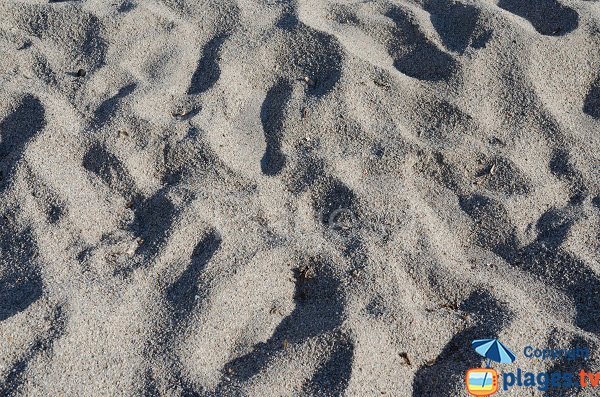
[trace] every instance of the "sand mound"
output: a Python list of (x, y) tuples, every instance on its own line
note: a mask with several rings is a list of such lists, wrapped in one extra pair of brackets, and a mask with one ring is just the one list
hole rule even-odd
[(9, 1), (0, 3), (0, 309), (0, 395), (55, 396), (299, 396), (464, 396), (464, 371), (482, 362), (468, 346), (473, 338), (498, 337), (511, 346), (600, 344), (600, 212), (600, 2), (587, 0), (384, 0), (370, 1), (273, 0)]

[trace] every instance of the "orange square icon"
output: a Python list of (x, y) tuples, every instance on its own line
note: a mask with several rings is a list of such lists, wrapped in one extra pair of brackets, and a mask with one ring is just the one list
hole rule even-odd
[(474, 396), (490, 396), (498, 391), (498, 374), (496, 370), (491, 368), (475, 368), (473, 369), (469, 369), (466, 373), (466, 385), (468, 393)]

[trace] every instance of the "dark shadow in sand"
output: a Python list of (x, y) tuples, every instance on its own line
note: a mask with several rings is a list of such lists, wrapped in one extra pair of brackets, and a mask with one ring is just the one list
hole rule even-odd
[(138, 202), (141, 200), (141, 196), (135, 192), (135, 183), (134, 179), (116, 156), (110, 152), (103, 146), (99, 144), (93, 144), (83, 158), (83, 165), (86, 170), (96, 175), (112, 190), (117, 192), (129, 201)]
[[(480, 13), (478, 9), (471, 5), (446, 1), (442, 2), (436, 1), (427, 2), (426, 10), (431, 13), (431, 21), (447, 49), (456, 52), (463, 53), (470, 43), (474, 35)], [(479, 48), (485, 46), (485, 36), (478, 36), (475, 47)]]
[(36, 247), (32, 244), (33, 237), (29, 231), (18, 232), (8, 225), (6, 219), (0, 219), (1, 232), (0, 237), (0, 264), (6, 269), (0, 277), (0, 321), (5, 320), (25, 310), (42, 296), (43, 288), (42, 278), (37, 269), (36, 265), (32, 262), (36, 256)]
[(7, 372), (7, 377), (0, 382), (0, 396), (12, 396), (16, 395), (19, 388), (24, 382), (27, 369), (30, 363), (35, 362), (36, 358), (41, 355), (45, 355), (47, 360), (49, 354), (51, 354), (54, 343), (66, 333), (66, 321), (63, 308), (57, 306), (51, 316), (49, 329), (38, 335), (32, 343), (20, 357), (16, 362), (12, 363), (11, 367)]
[(393, 20), (396, 26), (394, 39), (388, 46), (388, 50), (393, 58), (396, 69), (409, 76), (422, 80), (435, 81), (448, 79), (454, 74), (457, 69), (457, 64), (453, 57), (440, 49), (433, 42), (428, 39), (410, 15), (405, 11), (395, 6), (384, 15)]
[(586, 331), (600, 336), (600, 314), (597, 309), (600, 302), (600, 280), (596, 273), (583, 262), (561, 247), (575, 221), (573, 213), (568, 209), (550, 209), (541, 216), (536, 224), (537, 238), (533, 242), (523, 247), (519, 246), (515, 228), (512, 224), (506, 210), (499, 202), (481, 195), (460, 198), (461, 208), (475, 221), (474, 232), (475, 241), (481, 246), (490, 250), (505, 260), (511, 265), (540, 279), (547, 284), (559, 289), (573, 300), (576, 310), (575, 324)]
[(519, 16), (528, 20), (541, 35), (558, 36), (564, 35), (574, 30), (578, 27), (579, 17), (577, 12), (573, 9), (562, 4), (555, 0), (532, 0), (528, 1), (516, 0), (500, 0), (498, 6)]
[(7, 187), (11, 180), (15, 166), (22, 156), (28, 142), (45, 127), (45, 110), (39, 99), (31, 95), (24, 96), (15, 110), (0, 122), (0, 193)]
[[(337, 333), (337, 328), (341, 325), (344, 305), (342, 299), (339, 280), (334, 277), (327, 265), (316, 260), (310, 260), (314, 273), (300, 269), (296, 271), (295, 277), (296, 285), (295, 296), (296, 306), (292, 313), (283, 319), (267, 342), (256, 344), (251, 352), (228, 363), (225, 367), (233, 370), (231, 378), (235, 383), (246, 381), (267, 367), (270, 360), (291, 345), (304, 342), (308, 339), (327, 334)], [(336, 341), (328, 360), (320, 366), (310, 381), (304, 385), (304, 389), (326, 391), (333, 396), (342, 395), (350, 378), (352, 367), (353, 346), (347, 338), (340, 336)], [(225, 382), (221, 387), (226, 391), (229, 382)]]
[(502, 329), (508, 324), (510, 317), (508, 309), (498, 302), (486, 291), (479, 291), (471, 294), (469, 298), (459, 305), (459, 310), (473, 315), (476, 319), (476, 324), (458, 333), (449, 341), (435, 360), (432, 365), (421, 367), (416, 373), (413, 384), (413, 397), (427, 396), (446, 397), (456, 397), (456, 390), (460, 390), (465, 381), (464, 377), (467, 369), (480, 366), (483, 358), (472, 349), (471, 342), (476, 339), (495, 338)]
[(600, 78), (595, 81), (595, 82), (589, 90), (585, 99), (583, 110), (585, 113), (591, 116), (596, 119), (600, 119)]
[(118, 92), (113, 96), (105, 100), (96, 110), (94, 114), (94, 123), (97, 125), (102, 125), (106, 123), (112, 116), (117, 109), (120, 102), (124, 98), (133, 93), (137, 85), (133, 83), (126, 86), (120, 88)]
[(283, 135), (282, 131), (285, 114), (285, 110), (292, 93), (292, 88), (288, 82), (280, 81), (269, 89), (261, 108), (260, 116), (265, 137), (266, 145), (265, 152), (261, 160), (261, 169), (264, 174), (270, 176), (277, 175), (285, 165), (285, 156), (282, 151), (281, 146)]
[(198, 62), (197, 67), (192, 77), (190, 86), (188, 89), (188, 95), (195, 95), (200, 94), (208, 90), (218, 81), (221, 72), (218, 61), (219, 61), (219, 52), (223, 44), (229, 36), (228, 34), (222, 34), (214, 37), (203, 47), (202, 55)]
[(221, 243), (221, 238), (215, 230), (211, 230), (195, 247), (189, 264), (185, 270), (177, 280), (166, 290), (166, 298), (173, 310), (175, 323), (179, 323), (187, 318), (193, 308), (196, 301), (196, 297), (200, 294), (198, 280), (205, 267), (219, 248)]

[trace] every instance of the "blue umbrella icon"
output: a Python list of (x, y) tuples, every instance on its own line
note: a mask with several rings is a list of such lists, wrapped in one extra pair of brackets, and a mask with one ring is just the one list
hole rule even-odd
[[(501, 363), (513, 363), (516, 359), (516, 355), (507, 347), (498, 340), (496, 339), (481, 339), (472, 341), (472, 346), (478, 354), (486, 358), (486, 367), (489, 368), (492, 360)], [(487, 375), (487, 371), (481, 384), (485, 385)]]
[(472, 341), (472, 346), (478, 354), (486, 358), (486, 365), (489, 369), (492, 360), (501, 363), (513, 363), (516, 359), (516, 355), (506, 346), (496, 339), (480, 339)]

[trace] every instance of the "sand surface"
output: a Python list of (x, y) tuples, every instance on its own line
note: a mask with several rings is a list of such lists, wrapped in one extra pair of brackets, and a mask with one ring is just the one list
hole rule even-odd
[[(497, 337), (510, 346), (590, 346), (592, 356), (586, 367), (600, 369), (600, 2), (596, 0), (151, 0), (78, 1), (6, 0), (0, 2), (0, 396), (464, 396), (464, 371), (484, 362), (469, 346), (472, 339)], [(531, 370), (578, 367), (580, 362), (519, 362)], [(518, 362), (501, 367), (513, 371)], [(576, 395), (595, 395), (591, 389)], [(543, 395), (533, 388), (527, 395)]]

